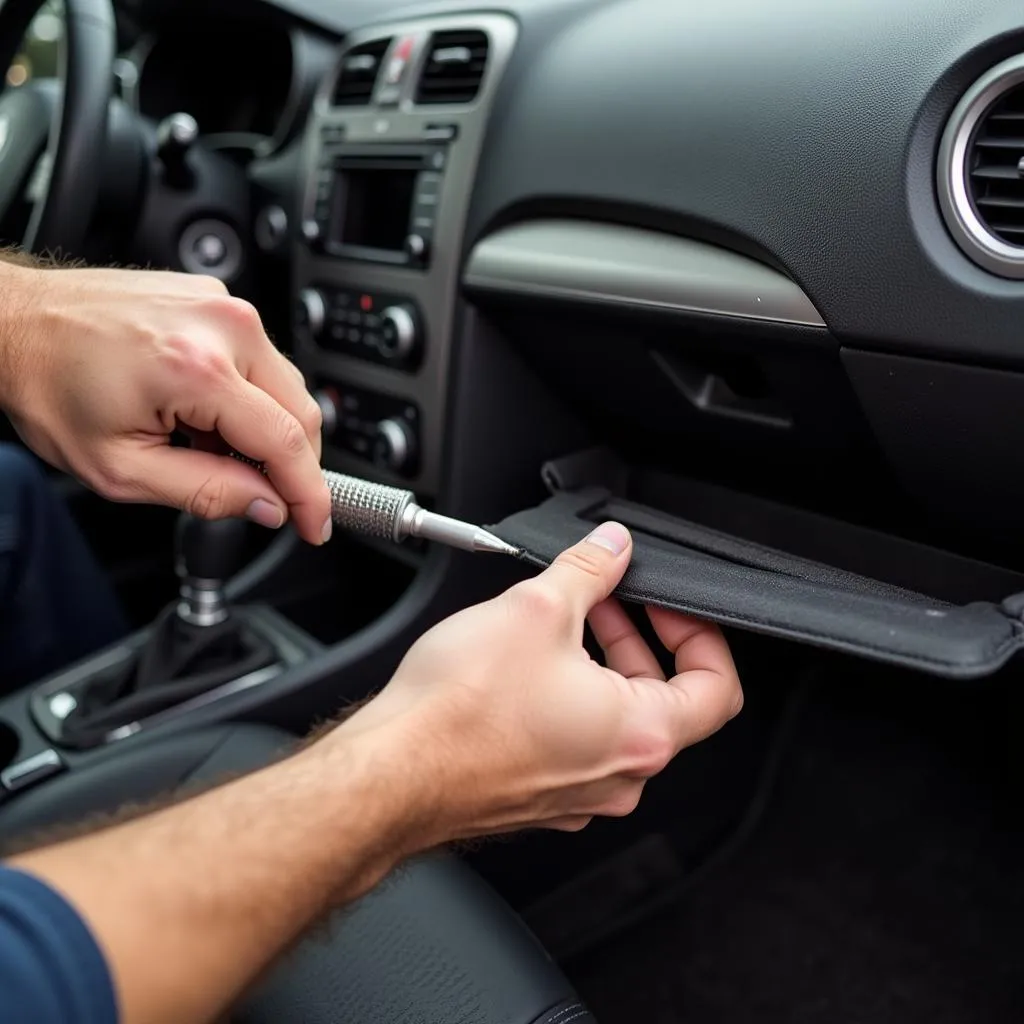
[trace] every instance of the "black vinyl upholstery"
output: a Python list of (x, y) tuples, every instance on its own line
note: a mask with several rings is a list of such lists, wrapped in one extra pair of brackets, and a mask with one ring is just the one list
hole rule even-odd
[[(235, 1011), (234, 1024), (486, 1024), (592, 1024), (593, 1018), (577, 1000), (568, 981), (518, 918), (475, 873), (453, 856), (436, 854), (405, 865), (362, 901), (330, 920), (287, 957)], [(6, 841), (29, 832), (113, 809), (128, 802), (144, 801), (189, 783), (214, 781), (257, 768), (288, 750), (292, 738), (271, 728), (237, 725), (203, 731), (145, 744), (129, 743), (100, 762), (54, 780), (0, 808), (0, 839)]]

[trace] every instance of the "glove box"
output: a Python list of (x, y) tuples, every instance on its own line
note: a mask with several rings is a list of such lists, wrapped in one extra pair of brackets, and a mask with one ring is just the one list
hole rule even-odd
[(522, 550), (521, 559), (541, 568), (603, 520), (616, 520), (630, 528), (635, 542), (633, 560), (616, 593), (622, 600), (671, 608), (728, 625), (952, 678), (973, 679), (997, 672), (1024, 643), (1024, 577), (1007, 570), (869, 530), (699, 484), (625, 466), (609, 453), (597, 450), (546, 464), (542, 472), (552, 496), (536, 507), (512, 515), (488, 529)]

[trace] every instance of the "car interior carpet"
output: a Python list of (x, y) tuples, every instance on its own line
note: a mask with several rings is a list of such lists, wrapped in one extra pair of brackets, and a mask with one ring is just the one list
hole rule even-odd
[(1014, 728), (1022, 721), (1012, 680), (977, 689), (852, 662), (846, 674), (820, 680), (799, 717), (769, 803), (745, 843), (670, 902), (603, 942), (564, 961), (570, 975), (602, 1024), (772, 1024), (1007, 1024), (1024, 1020), (1024, 992), (1020, 924), (1024, 906), (1024, 834)]

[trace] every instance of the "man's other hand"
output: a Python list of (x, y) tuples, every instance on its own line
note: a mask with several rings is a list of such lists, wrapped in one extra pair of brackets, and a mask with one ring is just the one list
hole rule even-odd
[[(43, 458), (113, 501), (165, 503), (205, 518), (246, 517), (274, 529), (290, 518), (303, 539), (318, 545), (330, 536), (330, 499), (320, 471), (321, 415), (298, 370), (272, 345), (253, 306), (230, 295), (215, 278), (163, 272), (102, 269), (42, 269), (5, 266), (0, 351), (0, 401), (26, 443)], [(266, 465), (267, 476), (225, 454), (228, 447)], [(171, 447), (171, 434), (179, 429), (198, 441), (192, 448)]]
[[(395, 787), (416, 793), (409, 803), (419, 834), (409, 837), (414, 846), (528, 827), (580, 829), (594, 816), (622, 816), (635, 809), (646, 780), (660, 772), (681, 749), (709, 736), (740, 711), (743, 694), (727, 644), (715, 626), (660, 609), (647, 610), (655, 632), (674, 657), (675, 671), (669, 678), (623, 608), (610, 596), (631, 558), (631, 539), (625, 527), (609, 522), (563, 554), (545, 572), (486, 603), (461, 612), (433, 629), (411, 648), (388, 687), (321, 743), (369, 743), (384, 774), (405, 769)], [(590, 659), (582, 644), (587, 619), (606, 656), (607, 668)]]

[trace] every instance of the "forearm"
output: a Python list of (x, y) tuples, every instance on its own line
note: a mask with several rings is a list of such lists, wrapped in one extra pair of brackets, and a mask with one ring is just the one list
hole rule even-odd
[(35, 304), (34, 283), (37, 279), (38, 271), (35, 259), (16, 250), (0, 249), (0, 412), (12, 412), (28, 363), (31, 343), (31, 310)]
[(411, 850), (407, 787), (385, 765), (377, 764), (370, 745), (358, 741), (319, 745), (274, 766), (163, 811), (105, 831), (15, 858), (10, 864), (37, 876), (62, 893), (88, 922), (112, 969), (125, 1024), (212, 1020), (229, 1007), (252, 980), (322, 914), (361, 895), (391, 869), (402, 854)]

